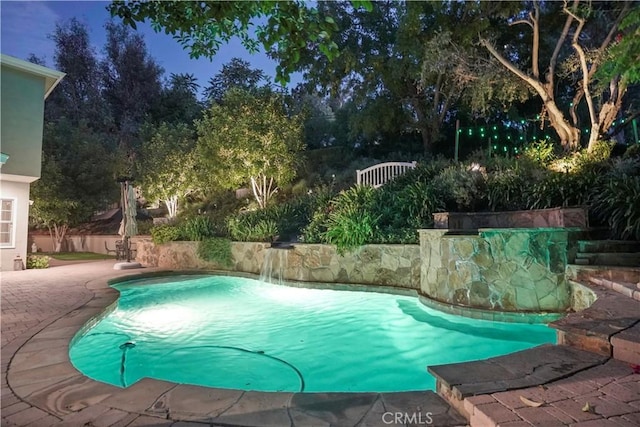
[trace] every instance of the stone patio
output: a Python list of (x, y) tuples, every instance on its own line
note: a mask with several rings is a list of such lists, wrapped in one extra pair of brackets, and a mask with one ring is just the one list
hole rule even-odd
[[(9, 426), (240, 426), (395, 426), (408, 425), (465, 426), (468, 421), (434, 392), (376, 393), (264, 393), (206, 388), (145, 379), (125, 389), (93, 381), (74, 369), (68, 359), (68, 345), (73, 336), (85, 322), (116, 300), (117, 292), (107, 286), (107, 279), (141, 272), (112, 270), (115, 260), (54, 267), (49, 269), (2, 273), (2, 426)], [(432, 368), (442, 374), (445, 370), (462, 378), (457, 385), (462, 404), (459, 409), (467, 413), (472, 426), (604, 426), (640, 426), (640, 376), (630, 364), (602, 355), (562, 346), (541, 347), (496, 361), (471, 362), (478, 366)], [(536, 408), (525, 405), (520, 396), (543, 404)], [(397, 423), (388, 414), (396, 413), (411, 415)], [(475, 381), (475, 389), (463, 386), (471, 384), (472, 374), (482, 376), (484, 381)], [(496, 383), (505, 372), (516, 383)], [(630, 327), (624, 339), (633, 339), (636, 329)]]

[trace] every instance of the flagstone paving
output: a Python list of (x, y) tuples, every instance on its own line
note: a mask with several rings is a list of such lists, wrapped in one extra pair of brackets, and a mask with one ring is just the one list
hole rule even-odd
[[(467, 420), (433, 392), (375, 393), (264, 393), (216, 389), (144, 379), (125, 389), (93, 381), (75, 370), (68, 360), (68, 344), (80, 327), (117, 298), (117, 292), (107, 286), (107, 279), (141, 272), (113, 270), (114, 261), (102, 261), (36, 270), (2, 273), (0, 290), (2, 294), (2, 365), (1, 413), (3, 426), (129, 426), (314, 426), (374, 426), (433, 425), (442, 427), (467, 425)], [(579, 357), (584, 366), (572, 371), (563, 370), (561, 379), (546, 374), (541, 377), (552, 382), (542, 385), (529, 386), (536, 383), (523, 383), (520, 390), (489, 391), (485, 395), (466, 397), (462, 410), (469, 413), (471, 424), (475, 426), (497, 425), (514, 427), (535, 425), (588, 427), (593, 426), (640, 426), (640, 377), (629, 364), (585, 353)], [(544, 404), (537, 409), (524, 404), (520, 395)], [(537, 357), (544, 358), (544, 351)]]

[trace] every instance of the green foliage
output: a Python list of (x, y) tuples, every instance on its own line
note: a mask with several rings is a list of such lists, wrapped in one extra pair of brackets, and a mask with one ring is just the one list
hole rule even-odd
[(28, 255), (26, 262), (26, 269), (44, 269), (49, 267), (50, 257), (43, 255)]
[(240, 215), (227, 218), (227, 225), (230, 235), (234, 240), (239, 241), (270, 242), (275, 240), (279, 234), (278, 226), (275, 220), (262, 217), (240, 214)]
[(339, 253), (343, 253), (354, 248), (371, 241), (377, 229), (377, 224), (380, 214), (375, 212), (376, 197), (376, 190), (368, 186), (355, 186), (341, 192), (325, 205), (319, 204), (312, 216), (311, 221), (303, 232), (303, 240), (310, 243), (317, 242), (335, 244)]
[(43, 140), (43, 158), (41, 178), (32, 184), (30, 196), (35, 202), (29, 211), (33, 225), (51, 228), (60, 228), (71, 227), (89, 220), (92, 214), (117, 198), (118, 188), (113, 177), (113, 159), (104, 148), (102, 138), (83, 123), (75, 125), (64, 119), (45, 125)]
[[(191, 57), (213, 57), (223, 42), (228, 42), (234, 37), (239, 37), (243, 46), (251, 52), (257, 51), (260, 44), (268, 51), (276, 51), (281, 63), (276, 69), (277, 80), (282, 83), (288, 82), (290, 73), (294, 71), (302, 53), (306, 51), (309, 42), (317, 45), (326, 56), (332, 58), (337, 55), (337, 46), (332, 39), (338, 28), (336, 24), (331, 18), (319, 15), (317, 9), (309, 8), (304, 1), (253, 1), (231, 2), (186, 2), (180, 1), (136, 2), (112, 2), (109, 7), (112, 16), (119, 16), (126, 25), (136, 28), (136, 22), (150, 21), (155, 31), (173, 35), (190, 53)], [(371, 1), (354, 1), (354, 6), (367, 8), (371, 8)], [(264, 18), (260, 24), (255, 24), (254, 19)]]
[(205, 216), (197, 216), (184, 220), (180, 225), (180, 235), (189, 241), (202, 241), (208, 238), (215, 236), (216, 232), (216, 228), (209, 217)]
[(178, 214), (178, 203), (182, 202), (186, 196), (195, 191), (196, 187), (195, 162), (195, 139), (193, 130), (186, 125), (181, 123), (174, 125), (163, 123), (157, 126), (147, 124), (143, 129), (144, 140), (138, 165), (138, 172), (145, 198), (151, 202), (160, 201), (166, 203), (170, 219)]
[(636, 143), (628, 147), (625, 152), (623, 157), (626, 158), (640, 158), (640, 144)]
[(151, 229), (151, 235), (153, 243), (157, 244), (161, 244), (173, 241), (179, 240), (181, 236), (180, 227), (174, 225), (166, 224), (162, 224), (156, 226)]
[(299, 116), (289, 117), (280, 99), (274, 93), (256, 96), (238, 89), (233, 89), (227, 92), (221, 105), (214, 105), (205, 113), (205, 117), (196, 123), (199, 136), (197, 150), (202, 181), (206, 185), (219, 186), (223, 188), (234, 189), (247, 184), (251, 184), (259, 206), (263, 208), (267, 206), (271, 198), (277, 191), (277, 185), (289, 184), (295, 176), (299, 153), (302, 148), (302, 122)]
[(525, 174), (513, 169), (508, 169), (495, 172), (489, 175), (487, 181), (487, 199), (490, 211), (504, 211), (525, 209), (526, 205), (526, 201), (523, 195), (523, 189), (532, 183), (530, 182)]
[(443, 191), (442, 197), (445, 204), (445, 208), (449, 211), (473, 211), (482, 210), (486, 205), (486, 183), (484, 173), (479, 169), (477, 165), (468, 165), (461, 164), (450, 166), (446, 168), (434, 178), (433, 185)]
[(364, 244), (369, 242), (374, 235), (378, 219), (369, 212), (363, 212), (352, 207), (347, 207), (341, 210), (337, 210), (330, 213), (327, 222), (327, 230), (324, 234), (324, 239), (327, 243), (336, 245), (338, 254), (343, 254), (347, 251), (354, 249)]
[(198, 243), (197, 255), (203, 260), (213, 262), (222, 267), (231, 267), (233, 264), (233, 258), (231, 248), (231, 241), (225, 238), (209, 237), (202, 240)]
[(547, 165), (556, 158), (555, 149), (554, 145), (551, 141), (541, 140), (536, 143), (532, 143), (528, 145), (523, 149), (522, 153), (522, 157), (538, 165), (543, 166)]
[(221, 71), (209, 80), (209, 85), (205, 88), (203, 93), (205, 98), (209, 103), (222, 103), (225, 93), (233, 88), (241, 89), (247, 92), (256, 94), (260, 91), (259, 83), (266, 83), (268, 87), (268, 79), (262, 70), (252, 69), (249, 62), (238, 58), (233, 58), (226, 64), (224, 64)]
[(598, 176), (593, 171), (573, 172), (563, 172), (549, 171), (542, 176), (539, 180), (528, 185), (524, 190), (528, 208), (533, 209), (538, 209), (584, 205), (588, 202), (589, 192)]
[(640, 240), (640, 159), (625, 159), (615, 163), (611, 170), (600, 179), (593, 192), (591, 200), (593, 213), (610, 227), (613, 238)]
[(597, 71), (596, 76), (601, 79), (604, 85), (608, 84), (611, 79), (619, 77), (629, 84), (640, 82), (640, 61), (638, 61), (638, 52), (640, 52), (640, 9), (635, 6), (622, 22), (619, 27), (620, 31), (606, 53), (605, 60), (601, 68)]

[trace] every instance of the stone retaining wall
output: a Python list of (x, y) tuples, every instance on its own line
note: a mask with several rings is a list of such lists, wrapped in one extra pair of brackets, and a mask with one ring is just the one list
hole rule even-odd
[(365, 245), (342, 256), (337, 253), (334, 246), (317, 244), (294, 244), (292, 249), (269, 249), (270, 244), (247, 242), (232, 242), (233, 266), (229, 267), (201, 260), (197, 255), (197, 242), (172, 242), (155, 246), (150, 239), (141, 239), (137, 244), (138, 251), (136, 260), (144, 265), (169, 269), (225, 269), (260, 274), (263, 268), (269, 269), (271, 277), (284, 280), (354, 284), (373, 284), (415, 289), (420, 289), (420, 247), (416, 245)]
[(438, 229), (464, 229), (495, 228), (527, 228), (550, 227), (576, 227), (584, 229), (588, 228), (588, 213), (586, 207), (574, 207), (572, 208), (556, 208), (529, 210), (493, 212), (444, 212), (434, 213), (434, 227)]
[(476, 235), (457, 235), (446, 230), (419, 230), (422, 262), (421, 279), (421, 293), (437, 301), (462, 306), (504, 311), (560, 312), (569, 308), (571, 303), (570, 288), (565, 276), (565, 268), (574, 251), (574, 235), (577, 231), (560, 228), (542, 228), (538, 229), (480, 229)]
[(233, 263), (230, 267), (200, 260), (197, 255), (197, 242), (177, 242), (155, 245), (148, 239), (139, 239), (137, 258), (143, 265), (178, 270), (198, 269), (213, 270), (226, 270), (259, 274), (264, 271), (274, 280), (353, 284), (371, 284), (419, 290), (423, 296), (444, 304), (503, 312), (563, 312), (571, 306), (571, 288), (565, 277), (566, 264), (575, 256), (576, 241), (581, 230), (561, 228), (537, 228), (533, 229), (482, 229), (472, 235), (461, 235), (449, 230), (419, 230), (421, 245), (365, 245), (343, 256), (337, 254), (334, 246), (317, 244), (294, 244), (292, 249), (270, 249), (269, 244), (232, 242)]

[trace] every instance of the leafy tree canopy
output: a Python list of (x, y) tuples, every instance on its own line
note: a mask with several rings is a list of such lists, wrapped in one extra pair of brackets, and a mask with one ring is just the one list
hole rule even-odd
[(277, 186), (291, 182), (295, 176), (303, 138), (302, 120), (300, 116), (288, 116), (281, 98), (274, 94), (255, 95), (236, 88), (227, 92), (222, 103), (213, 105), (205, 114), (204, 118), (197, 122), (198, 140), (197, 155), (201, 165), (200, 170), (205, 180), (211, 187), (220, 186), (230, 189), (237, 188), (242, 185), (251, 184), (256, 200), (260, 207), (265, 207), (277, 190)]
[[(232, 58), (229, 63), (223, 65), (222, 70), (215, 76), (209, 80), (209, 84), (204, 92), (205, 98), (210, 102), (221, 103), (223, 98), (227, 91), (233, 88), (238, 88), (250, 92), (256, 92), (260, 87), (269, 88), (269, 84), (268, 77), (260, 70), (251, 68), (249, 62), (238, 58)], [(260, 86), (261, 82), (265, 85)]]
[(145, 198), (152, 202), (161, 201), (165, 203), (170, 217), (176, 217), (178, 210), (179, 202), (196, 189), (195, 176), (195, 134), (184, 122), (172, 125), (165, 123), (156, 126), (148, 125), (142, 130), (145, 136), (138, 165), (138, 173)]
[[(107, 7), (112, 15), (120, 17), (126, 25), (136, 28), (136, 23), (149, 19), (155, 31), (173, 35), (190, 53), (191, 57), (213, 57), (222, 44), (237, 36), (250, 52), (255, 52), (261, 44), (267, 51), (274, 49), (281, 61), (276, 70), (278, 82), (284, 83), (288, 82), (290, 73), (294, 71), (302, 53), (311, 45), (316, 46), (328, 57), (334, 57), (337, 53), (337, 45), (331, 39), (338, 28), (331, 17), (322, 17), (315, 8), (309, 7), (308, 3), (300, 0), (291, 1), (287, 0), (263, 1), (158, 1), (127, 0), (114, 2)], [(370, 1), (353, 1), (354, 6), (370, 8)]]

